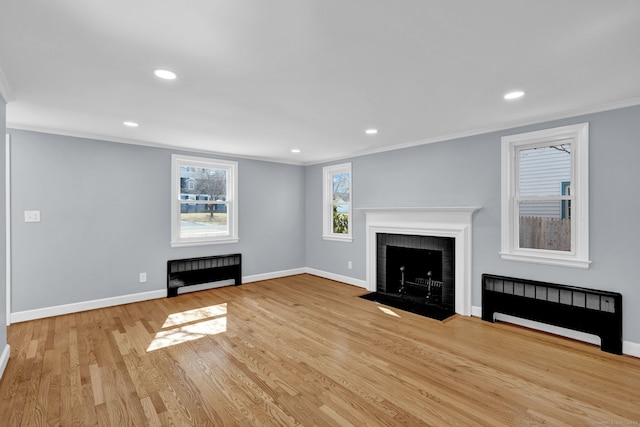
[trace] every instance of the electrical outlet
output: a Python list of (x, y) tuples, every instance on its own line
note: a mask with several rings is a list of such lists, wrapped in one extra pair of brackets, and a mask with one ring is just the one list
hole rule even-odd
[(145, 272), (143, 272), (139, 274), (139, 282), (142, 283), (147, 281), (147, 273)]
[(25, 222), (40, 222), (40, 211), (24, 211), (24, 214)]
[(347, 266), (348, 264), (348, 269), (352, 269), (352, 261), (348, 261)]

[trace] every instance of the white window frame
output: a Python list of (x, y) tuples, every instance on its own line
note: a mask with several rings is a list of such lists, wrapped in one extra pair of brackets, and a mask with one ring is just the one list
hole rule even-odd
[[(330, 240), (348, 242), (352, 242), (353, 218), (353, 177), (351, 163), (345, 163), (323, 167), (323, 239)], [(335, 173), (344, 173), (349, 172), (349, 186), (348, 233), (344, 234), (333, 232), (333, 185), (332, 178)]]
[[(177, 247), (192, 246), (235, 243), (239, 242), (238, 231), (238, 162), (223, 160), (174, 154), (172, 154), (171, 202), (171, 247)], [(227, 193), (225, 202), (227, 209), (229, 232), (227, 235), (219, 236), (213, 236), (202, 238), (184, 238), (180, 237), (180, 166), (188, 167), (214, 169), (221, 169), (227, 171)]]
[[(578, 124), (502, 137), (501, 194), (501, 259), (588, 269), (590, 264), (589, 254), (589, 123)], [(518, 193), (518, 150), (568, 142), (572, 145), (571, 178), (572, 193), (570, 198), (572, 211), (571, 232), (571, 252), (540, 249), (519, 248), (519, 206), (517, 197)]]

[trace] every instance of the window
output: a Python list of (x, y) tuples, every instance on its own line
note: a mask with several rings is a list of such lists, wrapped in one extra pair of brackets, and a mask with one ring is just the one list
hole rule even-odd
[(233, 243), (238, 241), (237, 182), (237, 162), (228, 161), (178, 155), (172, 155), (172, 227), (171, 246), (180, 246), (201, 245), (223, 243)]
[(503, 259), (584, 268), (589, 268), (588, 177), (588, 123), (502, 137), (502, 246), (501, 255)]
[(352, 192), (352, 186), (351, 163), (323, 167), (323, 238), (329, 240), (352, 241), (352, 206), (351, 202)]

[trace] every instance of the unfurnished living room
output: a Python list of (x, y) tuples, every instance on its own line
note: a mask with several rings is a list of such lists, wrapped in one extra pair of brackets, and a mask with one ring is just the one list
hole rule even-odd
[(331, 0), (87, 1), (0, 0), (0, 177), (0, 216), (6, 226), (0, 228), (0, 426), (533, 426), (640, 426), (640, 362), (639, 199), (640, 167), (640, 2), (632, 0), (339, 1)]

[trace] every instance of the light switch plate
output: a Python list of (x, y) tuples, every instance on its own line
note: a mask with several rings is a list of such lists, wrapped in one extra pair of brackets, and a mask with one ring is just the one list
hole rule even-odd
[(37, 211), (26, 211), (24, 212), (25, 222), (40, 222), (40, 211), (35, 210)]

